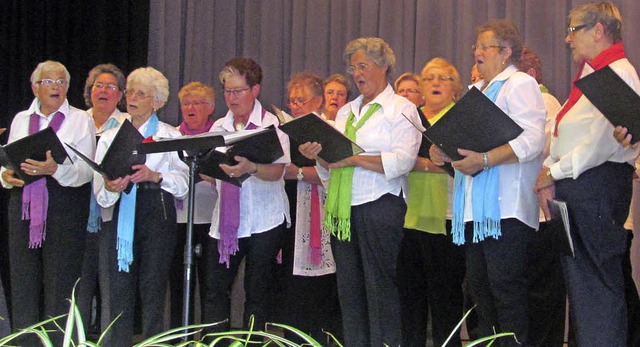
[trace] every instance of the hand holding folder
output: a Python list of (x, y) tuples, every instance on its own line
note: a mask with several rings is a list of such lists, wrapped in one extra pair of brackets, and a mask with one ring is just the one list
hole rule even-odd
[(62, 164), (68, 156), (65, 149), (52, 128), (48, 127), (38, 132), (20, 139), (4, 146), (0, 146), (0, 164), (6, 168), (12, 170), (17, 178), (24, 181), (25, 185), (29, 184), (43, 177), (43, 175), (37, 175), (27, 174), (21, 169), (20, 165), (28, 159), (39, 161), (46, 161), (46, 151), (51, 151), (51, 155), (54, 161), (58, 164)]
[[(106, 152), (100, 164), (95, 162), (90, 158), (68, 144), (67, 145), (73, 151), (95, 171), (110, 180), (115, 180), (134, 173), (132, 166), (146, 163), (146, 155), (136, 153), (136, 148), (144, 139), (143, 135), (138, 132), (138, 131), (129, 120), (125, 120), (120, 127), (112, 142)], [(128, 184), (126, 191), (127, 193), (131, 188), (132, 184)]]

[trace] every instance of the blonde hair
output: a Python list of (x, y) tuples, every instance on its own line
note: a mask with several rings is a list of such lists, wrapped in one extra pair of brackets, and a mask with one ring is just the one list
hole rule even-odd
[(453, 78), (452, 83), (453, 85), (454, 97), (456, 100), (460, 98), (462, 91), (463, 87), (460, 79), (460, 75), (454, 65), (445, 59), (444, 58), (436, 57), (427, 62), (421, 71), (422, 76), (424, 76), (428, 70), (434, 68), (438, 68), (447, 71), (448, 75)]
[(204, 97), (207, 101), (211, 102), (215, 102), (215, 92), (214, 88), (198, 81), (194, 81), (189, 83), (181, 88), (178, 93), (178, 97), (181, 101), (188, 95), (198, 95)]

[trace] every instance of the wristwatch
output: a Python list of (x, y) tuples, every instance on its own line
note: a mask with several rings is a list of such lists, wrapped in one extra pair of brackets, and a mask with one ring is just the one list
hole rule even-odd
[(304, 178), (303, 172), (303, 168), (301, 167), (299, 168), (298, 169), (298, 173), (296, 177), (298, 181), (302, 181)]
[(162, 173), (158, 172), (158, 176), (159, 178), (157, 184), (161, 184), (163, 180), (163, 178)]

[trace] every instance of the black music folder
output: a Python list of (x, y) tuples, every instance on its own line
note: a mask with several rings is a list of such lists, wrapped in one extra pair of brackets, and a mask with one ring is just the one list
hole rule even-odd
[(548, 226), (553, 234), (553, 239), (555, 240), (554, 245), (555, 250), (561, 254), (568, 256), (575, 257), (573, 241), (570, 230), (569, 214), (566, 202), (554, 199), (547, 202), (551, 215), (551, 219), (548, 223)]
[(71, 146), (67, 145), (73, 151), (91, 167), (92, 169), (111, 180), (127, 176), (136, 172), (130, 168), (134, 165), (140, 165), (146, 163), (146, 155), (142, 154), (138, 154), (135, 152), (137, 145), (144, 141), (144, 136), (138, 132), (138, 131), (129, 120), (125, 120), (120, 127), (110, 146), (107, 150), (100, 164), (98, 164), (90, 158)]
[(14, 171), (16, 177), (25, 182), (25, 186), (43, 177), (42, 175), (32, 176), (25, 174), (20, 167), (21, 162), (22, 164), (27, 159), (32, 159), (38, 161), (46, 161), (46, 152), (50, 150), (55, 163), (62, 164), (68, 156), (66, 151), (59, 139), (52, 128), (48, 127), (40, 131), (15, 141), (4, 146), (0, 146), (0, 164), (6, 168)]
[(173, 138), (153, 138), (153, 141), (141, 143), (137, 149), (139, 154), (143, 154), (163, 152), (180, 151), (192, 151), (198, 153), (207, 152), (213, 148), (227, 146), (240, 142), (248, 138), (253, 137), (259, 134), (267, 132), (274, 127), (269, 127), (260, 129), (235, 131), (220, 131), (210, 132), (194, 135), (185, 135)]
[(596, 108), (615, 126), (622, 126), (627, 128), (630, 134), (632, 134), (633, 142), (640, 140), (640, 96), (621, 78), (608, 66), (607, 66), (575, 81), (575, 84)]
[(425, 136), (433, 143), (440, 148), (454, 161), (464, 159), (458, 154), (457, 149), (466, 149), (482, 153), (507, 143), (521, 134), (523, 129), (480, 91), (473, 86), (444, 116), (424, 132)]
[(244, 136), (240, 139), (236, 138), (227, 140), (232, 143), (225, 153), (214, 149), (210, 150), (204, 157), (198, 159), (198, 173), (202, 174), (241, 186), (242, 182), (248, 178), (248, 174), (238, 177), (230, 177), (218, 166), (221, 164), (236, 165), (235, 156), (245, 157), (250, 161), (259, 164), (268, 164), (272, 163), (284, 155), (276, 130), (274, 126), (270, 126), (254, 133), (249, 137)]
[(316, 142), (322, 145), (322, 151), (317, 155), (328, 163), (334, 163), (344, 159), (365, 152), (362, 148), (348, 138), (335, 128), (315, 114), (311, 113), (292, 120), (280, 126), (280, 129), (297, 142), (301, 144), (308, 142)]

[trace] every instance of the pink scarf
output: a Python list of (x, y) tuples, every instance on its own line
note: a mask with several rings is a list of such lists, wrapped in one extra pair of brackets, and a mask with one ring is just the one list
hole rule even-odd
[[(25, 186), (23, 190), (22, 201), (22, 220), (30, 220), (29, 233), (29, 248), (40, 248), (46, 236), (46, 223), (48, 208), (48, 193), (46, 177), (43, 177)], [(39, 131), (39, 126), (40, 116), (34, 112), (30, 117), (29, 128), (29, 136)], [(64, 114), (58, 111), (54, 116), (49, 126), (56, 132), (58, 131), (65, 118)]]

